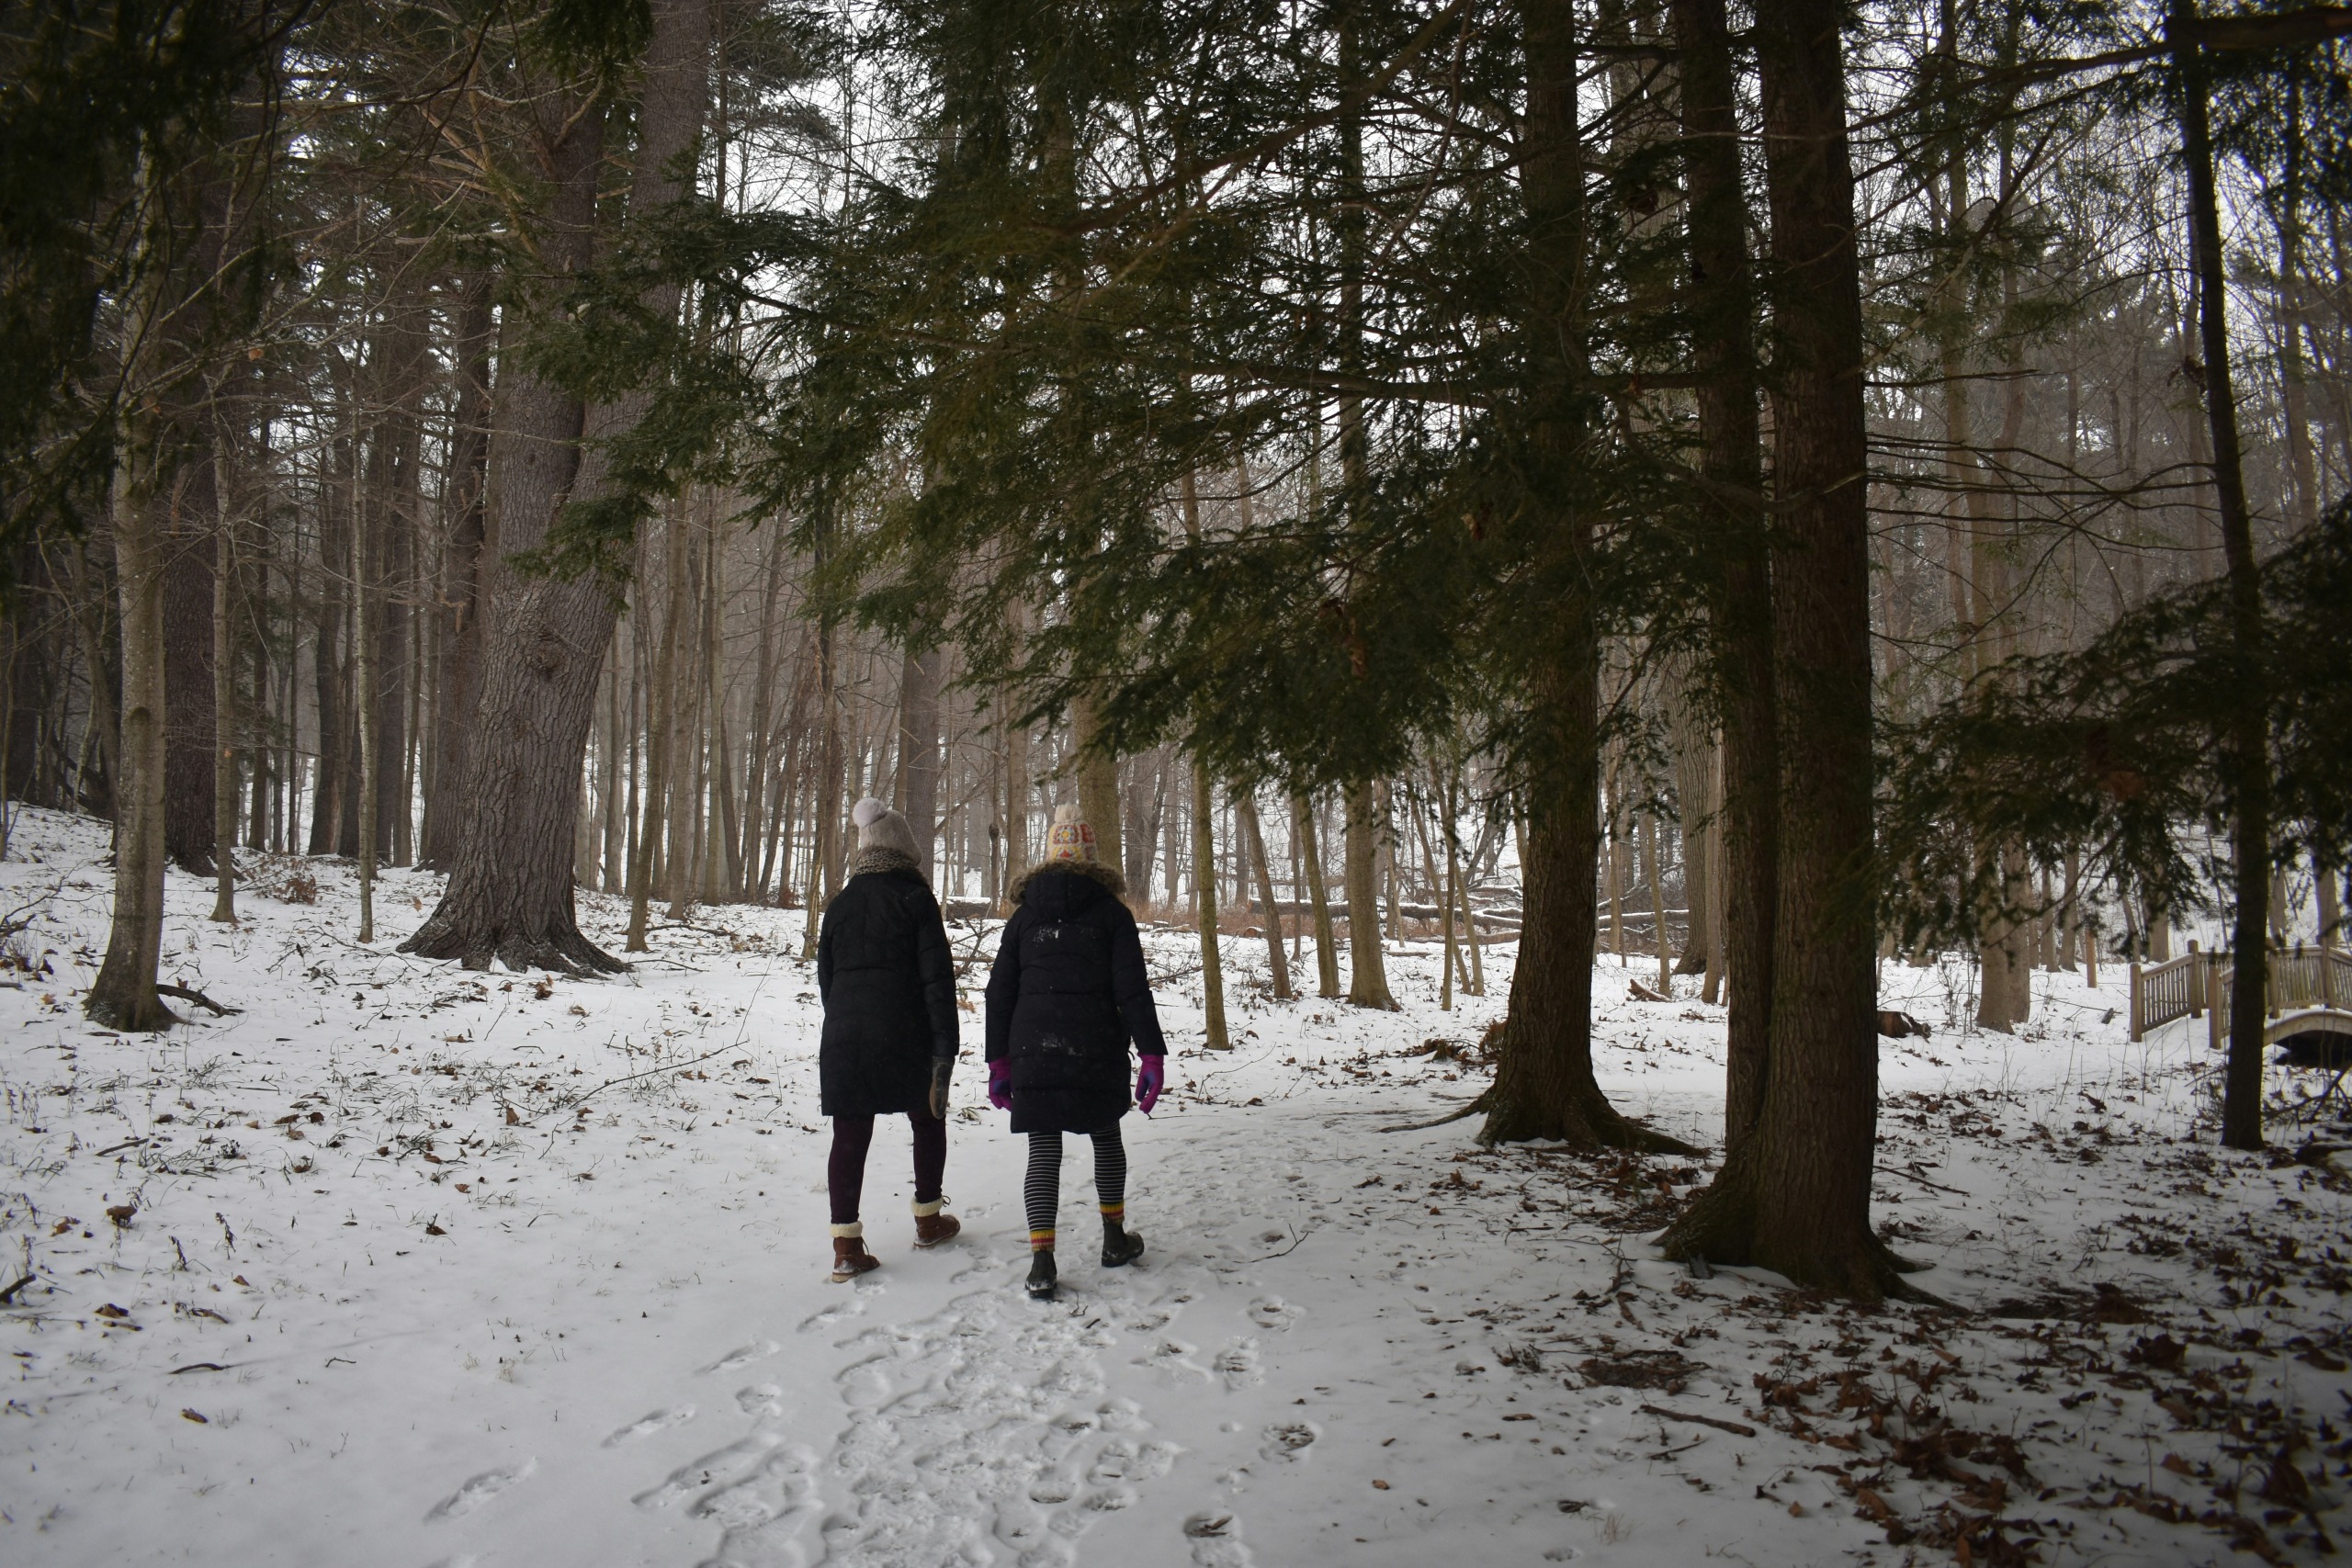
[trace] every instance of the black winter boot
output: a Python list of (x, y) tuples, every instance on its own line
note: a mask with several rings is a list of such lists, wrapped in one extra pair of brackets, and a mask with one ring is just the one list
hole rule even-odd
[(1047, 1301), (1055, 1299), (1057, 1292), (1057, 1270), (1053, 1249), (1034, 1249), (1032, 1266), (1025, 1282), (1026, 1292), (1031, 1299)]
[(1101, 1261), (1103, 1268), (1118, 1268), (1126, 1266), (1141, 1257), (1145, 1249), (1143, 1240), (1139, 1234), (1127, 1230), (1122, 1222), (1106, 1220)]

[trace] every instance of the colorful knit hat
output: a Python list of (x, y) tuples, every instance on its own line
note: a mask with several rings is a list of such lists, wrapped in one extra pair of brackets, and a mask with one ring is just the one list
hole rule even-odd
[(1091, 863), (1096, 860), (1097, 842), (1094, 831), (1080, 817), (1080, 807), (1075, 804), (1066, 804), (1057, 807), (1053, 825), (1049, 833), (1046, 857), (1049, 862), (1080, 861)]

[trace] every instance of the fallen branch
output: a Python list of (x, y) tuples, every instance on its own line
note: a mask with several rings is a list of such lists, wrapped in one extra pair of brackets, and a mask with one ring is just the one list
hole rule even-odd
[(0, 1307), (11, 1304), (13, 1298), (28, 1285), (33, 1282), (37, 1276), (28, 1273), (0, 1291)]
[(195, 988), (158, 981), (154, 988), (160, 994), (175, 997), (208, 1009), (218, 1016), (226, 1016), (243, 1012), (243, 1009), (222, 1006)]
[(1747, 1438), (1757, 1437), (1757, 1429), (1747, 1425), (1693, 1413), (1681, 1412), (1645, 1403), (1638, 1407), (1639, 1412), (1668, 1419), (1701, 1425)]

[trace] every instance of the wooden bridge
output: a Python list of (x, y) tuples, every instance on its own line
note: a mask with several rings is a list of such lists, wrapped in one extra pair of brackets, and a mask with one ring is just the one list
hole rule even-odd
[[(2268, 953), (2265, 1039), (2272, 1043), (2304, 1032), (2345, 1035), (2352, 1047), (2352, 954), (2331, 946), (2298, 946)], [(2206, 1017), (2210, 1042), (2217, 1049), (2226, 1046), (2230, 1032), (2230, 994), (2234, 964), (2229, 953), (2199, 952), (2192, 942), (2188, 954), (2161, 964), (2131, 965), (2131, 1039), (2138, 1042), (2149, 1032), (2182, 1018)]]

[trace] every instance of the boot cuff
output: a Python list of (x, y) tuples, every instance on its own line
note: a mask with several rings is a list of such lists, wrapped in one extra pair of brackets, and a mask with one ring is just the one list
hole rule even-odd
[(862, 1222), (854, 1222), (845, 1224), (831, 1224), (831, 1233), (833, 1238), (840, 1239), (860, 1238), (863, 1235)]
[(944, 1198), (925, 1201), (912, 1201), (911, 1212), (916, 1218), (925, 1218), (939, 1214), (944, 1202)]

